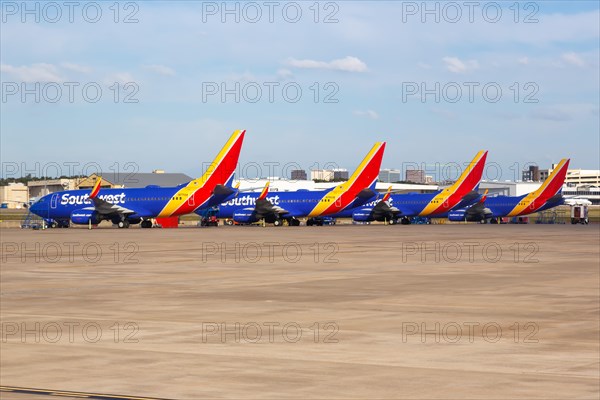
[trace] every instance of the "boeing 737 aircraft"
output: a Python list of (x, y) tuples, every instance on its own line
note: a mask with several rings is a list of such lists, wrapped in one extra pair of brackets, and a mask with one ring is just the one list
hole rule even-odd
[(497, 223), (499, 217), (508, 217), (521, 216), (555, 207), (564, 203), (564, 199), (561, 192), (566, 176), (570, 159), (563, 159), (547, 178), (539, 189), (533, 192), (520, 196), (501, 196), (487, 197), (484, 202), (479, 202), (469, 207), (458, 209), (450, 213), (448, 217), (450, 221), (461, 221), (484, 222), (488, 220), (492, 223)]
[(416, 216), (431, 217), (445, 217), (450, 210), (467, 206), (476, 203), (481, 197), (476, 191), (482, 176), (488, 151), (479, 151), (455, 183), (451, 186), (435, 193), (423, 194), (412, 193), (404, 194), (391, 194), (391, 186), (383, 199), (351, 212), (345, 211), (335, 216), (342, 217), (352, 217), (354, 221), (362, 222), (379, 221), (385, 221), (395, 225), (401, 217), (402, 224), (410, 224), (410, 217)]
[(293, 192), (280, 192), (268, 195), (268, 183), (262, 193), (245, 193), (222, 203), (217, 214), (221, 218), (231, 218), (238, 223), (253, 223), (261, 220), (279, 226), (286, 220), (290, 226), (297, 226), (301, 223), (298, 218), (308, 217), (307, 225), (319, 224), (319, 217), (328, 216), (338, 213), (343, 210), (349, 210), (362, 205), (377, 198), (375, 188), (385, 147), (385, 142), (378, 142), (372, 148), (348, 181), (342, 183), (334, 188), (316, 191), (301, 190)]
[(97, 224), (104, 220), (108, 220), (122, 228), (127, 228), (132, 224), (141, 223), (142, 228), (152, 228), (151, 218), (176, 218), (181, 215), (191, 213), (200, 209), (216, 206), (227, 199), (231, 194), (236, 192), (231, 186), (246, 130), (235, 131), (205, 172), (201, 177), (176, 187), (156, 187), (150, 186), (145, 188), (101, 189), (101, 178), (96, 182), (92, 190), (72, 190), (48, 194), (32, 205), (30, 211), (43, 218), (50, 227), (67, 227), (71, 224)]

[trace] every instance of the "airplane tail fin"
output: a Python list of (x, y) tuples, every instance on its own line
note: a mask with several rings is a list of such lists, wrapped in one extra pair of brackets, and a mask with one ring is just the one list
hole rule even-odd
[(89, 198), (92, 199), (96, 198), (100, 190), (102, 179), (101, 177), (98, 177), (90, 193)]
[(371, 187), (377, 181), (384, 152), (386, 143), (384, 142), (377, 142), (371, 149), (346, 183), (348, 189), (355, 187), (360, 190)]
[(540, 187), (534, 192), (534, 196), (541, 200), (545, 201), (551, 198), (557, 194), (561, 192), (566, 176), (569, 167), (570, 159), (562, 159), (552, 172)]
[(229, 186), (228, 184), (232, 183), (234, 174), (236, 169), (243, 141), (246, 130), (238, 130), (235, 131), (209, 166), (203, 176), (193, 181), (195, 185), (203, 185), (210, 181), (216, 184), (221, 184)]
[(486, 151), (479, 151), (477, 154), (462, 173), (458, 180), (450, 187), (447, 190), (465, 194), (475, 190), (478, 186), (481, 180), (488, 152)]

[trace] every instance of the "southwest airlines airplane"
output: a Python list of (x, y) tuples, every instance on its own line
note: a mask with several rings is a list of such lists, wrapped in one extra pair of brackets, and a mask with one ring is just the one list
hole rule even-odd
[(451, 221), (462, 221), (485, 222), (489, 219), (491, 223), (497, 223), (499, 218), (521, 216), (555, 207), (564, 203), (564, 199), (561, 192), (566, 176), (570, 160), (563, 158), (557, 166), (543, 183), (540, 188), (533, 192), (520, 196), (502, 196), (488, 197), (483, 201), (466, 208), (456, 210), (450, 213), (448, 217)]
[(351, 212), (341, 213), (340, 217), (352, 217), (354, 221), (364, 222), (377, 221), (386, 221), (393, 225), (398, 223), (399, 218), (402, 224), (410, 224), (410, 217), (418, 216), (427, 217), (446, 217), (450, 210), (471, 205), (480, 200), (481, 196), (476, 192), (483, 173), (487, 155), (487, 151), (480, 151), (462, 173), (458, 180), (451, 186), (435, 193), (421, 194), (416, 193), (398, 194), (391, 194), (391, 186), (382, 200), (374, 202)]
[(308, 217), (307, 225), (319, 224), (320, 218), (326, 216), (331, 216), (343, 210), (349, 210), (374, 200), (378, 197), (375, 187), (378, 176), (385, 147), (385, 142), (378, 142), (372, 148), (348, 181), (342, 183), (334, 188), (316, 191), (300, 190), (293, 192), (280, 192), (269, 195), (267, 183), (262, 193), (249, 193), (238, 196), (222, 203), (219, 207), (217, 215), (221, 218), (232, 218), (235, 222), (243, 224), (257, 222), (264, 219), (268, 223), (272, 223), (276, 226), (281, 226), (285, 220), (291, 226), (297, 226), (301, 224), (298, 218)]
[(50, 227), (67, 227), (71, 224), (97, 224), (104, 220), (109, 220), (120, 228), (127, 228), (132, 224), (141, 223), (142, 228), (152, 228), (151, 218), (173, 218), (196, 211), (202, 208), (208, 208), (218, 205), (236, 192), (231, 186), (246, 130), (239, 130), (234, 132), (227, 142), (202, 176), (187, 183), (174, 187), (163, 187), (149, 186), (145, 188), (101, 189), (101, 178), (96, 182), (92, 190), (74, 190), (48, 194), (32, 205), (30, 211), (43, 218)]

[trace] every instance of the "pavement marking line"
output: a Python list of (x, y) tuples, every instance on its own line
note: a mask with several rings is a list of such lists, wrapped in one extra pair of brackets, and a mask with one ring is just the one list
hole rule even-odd
[(119, 395), (94, 393), (70, 391), (62, 391), (22, 387), (0, 386), (0, 391), (28, 394), (44, 395), (60, 397), (71, 397), (86, 398), (96, 400), (169, 400), (164, 398), (146, 397)]

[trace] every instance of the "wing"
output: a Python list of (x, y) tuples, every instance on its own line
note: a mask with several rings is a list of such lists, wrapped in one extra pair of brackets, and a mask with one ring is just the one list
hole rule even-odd
[(94, 205), (94, 208), (97, 213), (104, 215), (108, 215), (115, 214), (128, 216), (127, 215), (135, 214), (138, 212), (119, 205), (110, 203), (98, 197), (100, 189), (101, 183), (101, 178), (98, 178), (90, 194), (89, 199), (91, 199)]
[(392, 206), (386, 201), (381, 200), (373, 208), (372, 212), (375, 219), (395, 217), (401, 214), (401, 211), (396, 207)]
[(258, 198), (256, 202), (255, 209), (256, 216), (259, 218), (263, 218), (268, 215), (271, 214), (282, 216), (283, 215), (290, 214), (289, 212), (281, 207), (272, 204), (268, 199), (262, 199)]
[(255, 207), (255, 211), (257, 218), (263, 218), (271, 214), (278, 216), (289, 214), (289, 212), (281, 207), (274, 205), (268, 200), (265, 198), (268, 194), (269, 188), (269, 182), (267, 182), (260, 195), (256, 201)]

